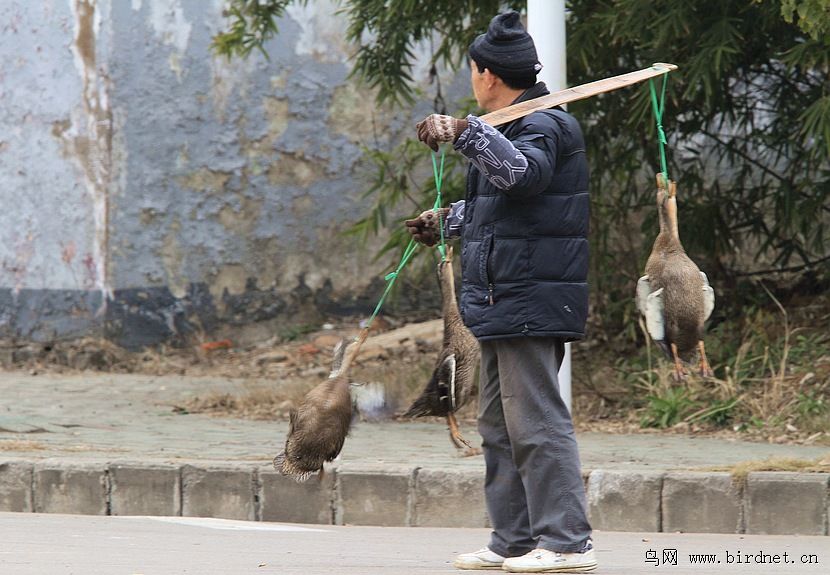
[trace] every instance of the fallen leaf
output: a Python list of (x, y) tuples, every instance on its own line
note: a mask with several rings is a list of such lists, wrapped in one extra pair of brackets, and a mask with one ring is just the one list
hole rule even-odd
[(320, 353), (320, 349), (314, 345), (309, 343), (303, 345), (298, 348), (298, 352), (302, 354), (312, 355)]
[(228, 349), (232, 347), (232, 342), (228, 338), (223, 340), (202, 343), (201, 348), (205, 351), (212, 351), (220, 349)]

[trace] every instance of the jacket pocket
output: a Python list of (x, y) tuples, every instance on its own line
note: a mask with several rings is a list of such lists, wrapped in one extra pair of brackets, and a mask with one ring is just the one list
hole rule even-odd
[(482, 284), (486, 286), (488, 290), (488, 304), (494, 305), (494, 293), (495, 285), (492, 264), (494, 248), (494, 234), (491, 232), (486, 235), (482, 244), (479, 266), (480, 272), (480, 277)]

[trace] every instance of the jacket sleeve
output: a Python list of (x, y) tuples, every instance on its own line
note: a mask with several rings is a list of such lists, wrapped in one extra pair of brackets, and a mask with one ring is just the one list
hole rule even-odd
[(444, 234), (446, 238), (455, 238), (461, 236), (461, 230), (463, 223), (466, 204), (465, 200), (460, 200), (450, 204), (450, 208), (444, 222)]
[(550, 130), (536, 129), (532, 122), (512, 141), (506, 138), (501, 132), (475, 116), (468, 115), (468, 127), (455, 142), (454, 148), (464, 155), (495, 186), (500, 189), (508, 196), (521, 197), (536, 195), (546, 189), (550, 183), (555, 166), (556, 142)]

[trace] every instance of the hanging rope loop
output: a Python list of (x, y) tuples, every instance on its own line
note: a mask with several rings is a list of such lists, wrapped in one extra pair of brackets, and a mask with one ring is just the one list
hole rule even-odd
[(440, 168), (436, 160), (436, 155), (433, 151), (432, 156), (433, 173), (436, 187), (436, 198), (433, 209), (437, 216), (440, 238), (440, 242), (438, 248), (442, 257), (442, 261), (446, 261), (446, 249), (444, 233), (444, 224), (440, 210), (442, 203), (442, 195), (441, 190), (444, 172), (445, 156), (445, 151), (442, 146), (440, 160)]
[[(373, 312), (365, 324), (364, 331), (368, 332), (369, 328), (379, 312), (385, 300), (392, 288), (400, 273), (413, 256), (419, 245), (414, 238), (409, 242), (399, 263), (395, 270), (387, 274), (384, 278), (387, 284), (385, 289)], [(445, 152), (442, 148), (440, 159), (440, 166), (436, 158), (436, 154), (432, 154), (433, 171), (436, 187), (436, 199), (433, 206), (433, 209), (438, 217), (438, 224), (440, 232), (440, 243), (438, 248), (441, 253), (443, 261), (446, 261), (446, 255), (445, 240), (443, 228), (443, 218), (441, 217), (439, 209), (442, 203), (441, 188), (444, 171)]]
[(654, 80), (649, 78), (649, 83), (653, 113), (655, 117), (659, 147), (662, 172), (666, 182), (669, 181), (665, 148), (667, 144), (667, 140), (662, 123), (662, 118), (664, 110), (666, 89), (668, 77), (668, 72), (663, 74), (663, 81), (660, 98), (658, 104), (657, 92)]

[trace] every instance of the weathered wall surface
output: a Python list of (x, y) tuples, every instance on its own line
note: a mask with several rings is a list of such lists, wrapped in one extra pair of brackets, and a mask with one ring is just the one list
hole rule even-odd
[(131, 347), (190, 336), (266, 337), (277, 327), (332, 313), (363, 312), (374, 304), (384, 269), (339, 234), (359, 216), (361, 143), (380, 145), (391, 131), (376, 134), (374, 100), (348, 80), (348, 48), (343, 39), (344, 21), (335, 15), (335, 4), (329, 0), (291, 9), (279, 24), (280, 34), (268, 45), (269, 61), (257, 53), (244, 61), (212, 57), (209, 40), (224, 25), (222, 0), (50, 0), (33, 3), (0, 0), (0, 202), (0, 336), (39, 340), (88, 334), (104, 335)]
[(98, 150), (91, 144), (90, 131), (99, 129), (91, 115), (104, 106), (92, 84), (101, 80), (84, 75), (84, 60), (95, 47), (74, 42), (79, 23), (67, 2), (24, 3), (4, 1), (0, 3), (0, 182), (0, 288), (0, 334), (40, 339), (59, 333), (83, 332), (96, 322), (94, 315), (102, 302), (105, 223), (100, 219), (103, 190), (94, 183)]

